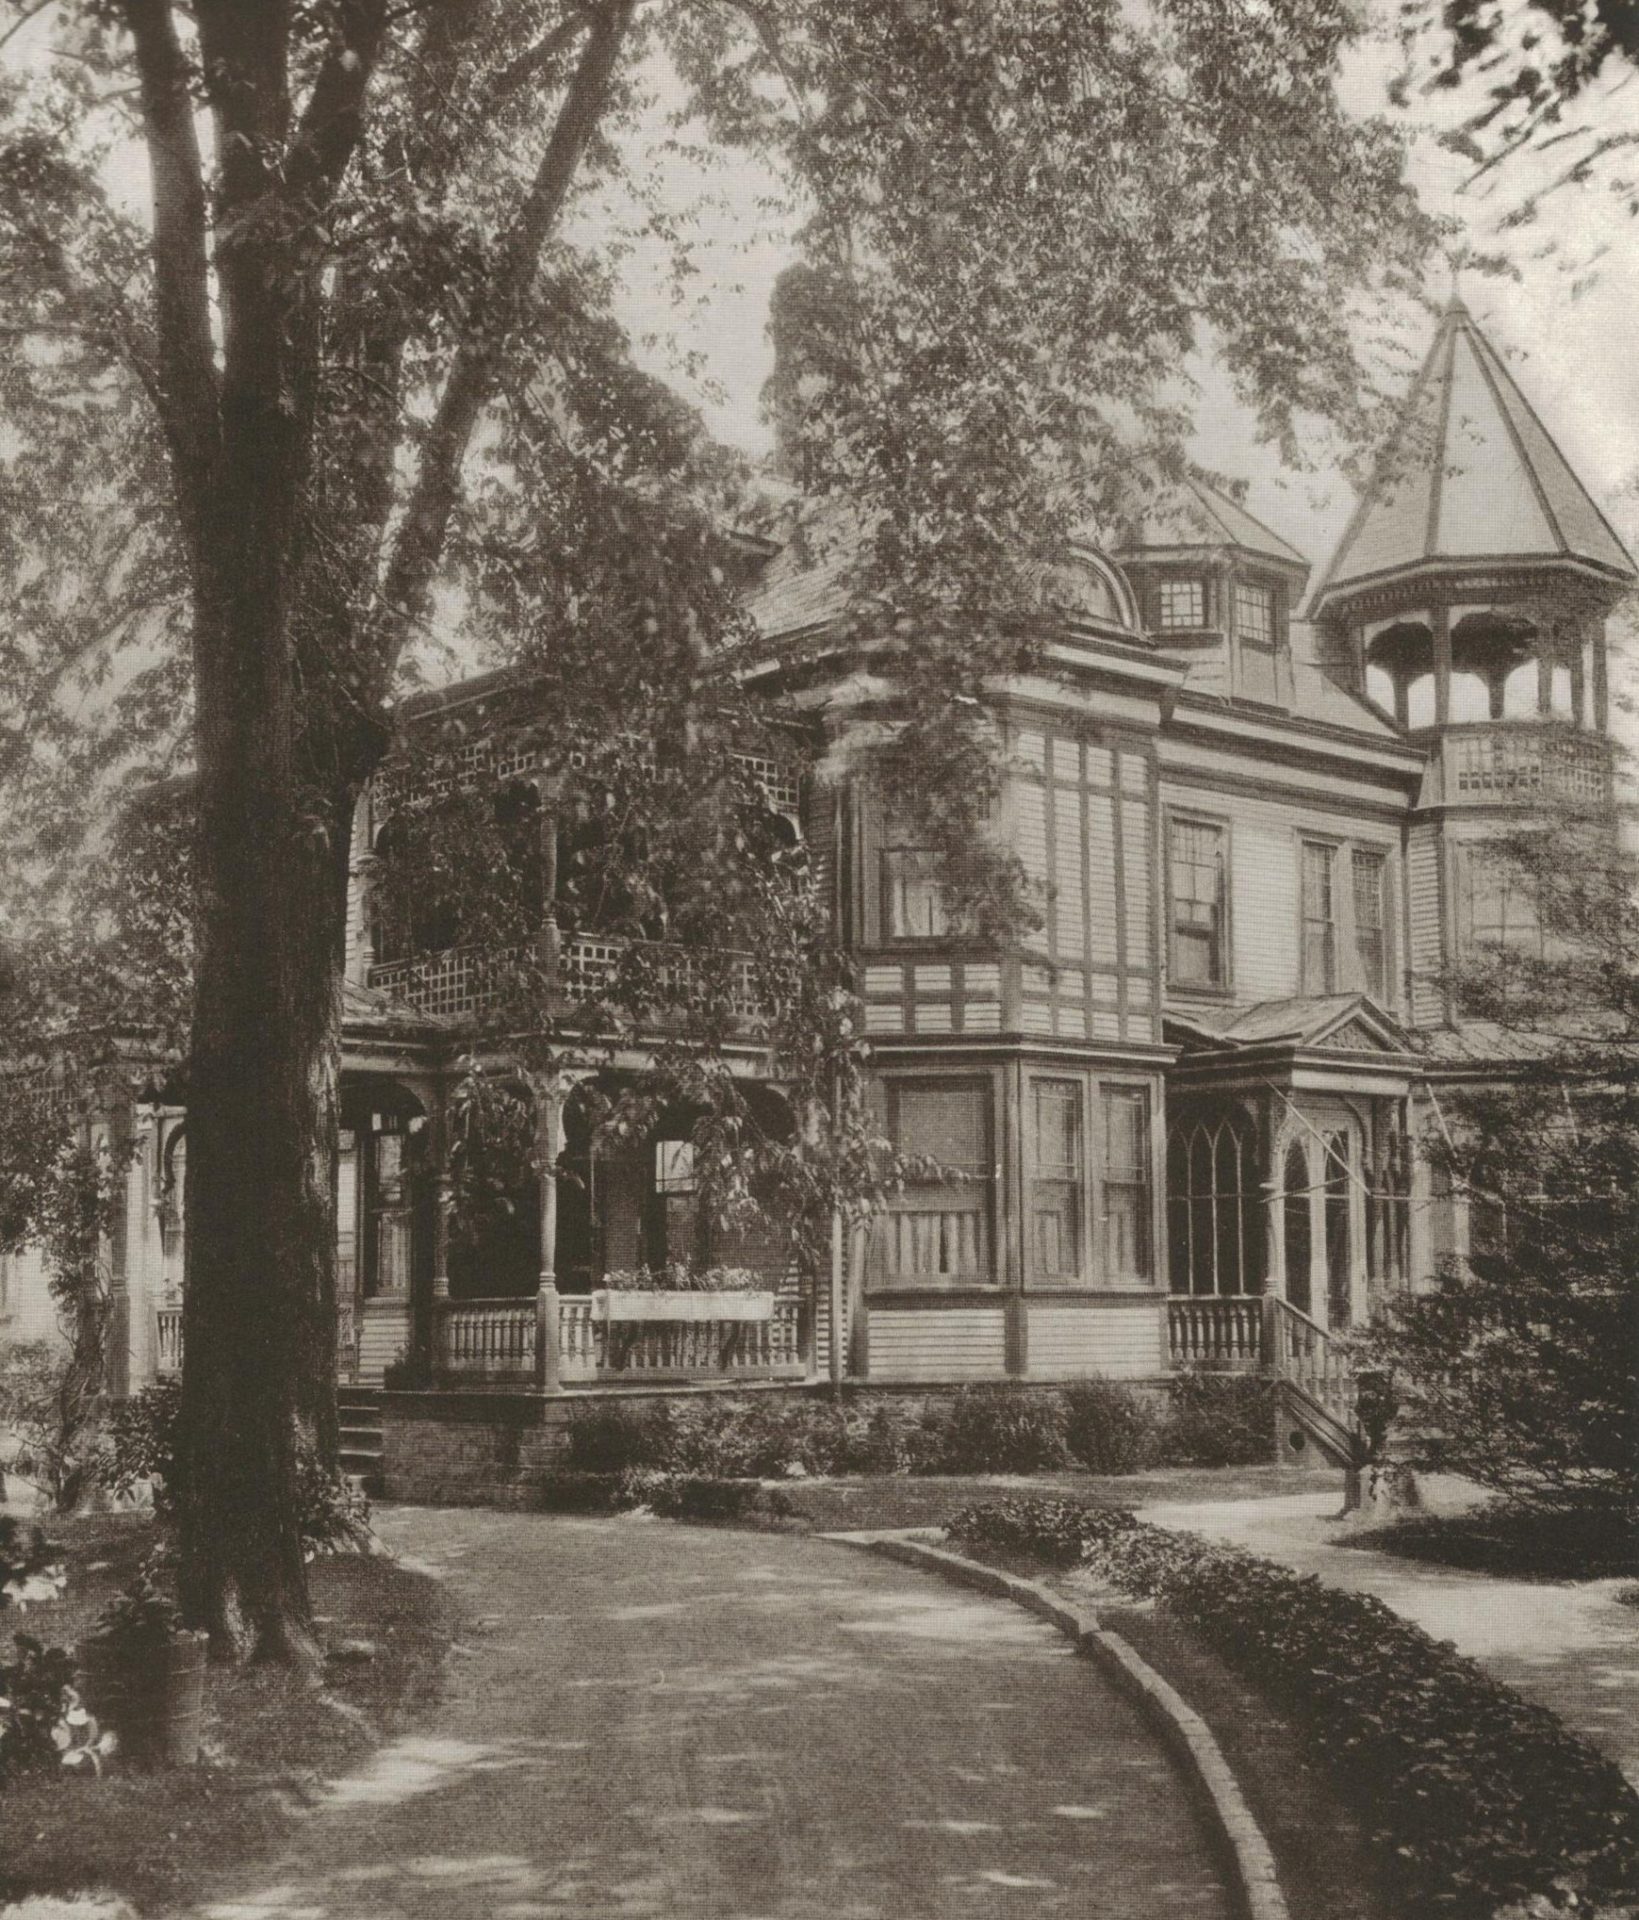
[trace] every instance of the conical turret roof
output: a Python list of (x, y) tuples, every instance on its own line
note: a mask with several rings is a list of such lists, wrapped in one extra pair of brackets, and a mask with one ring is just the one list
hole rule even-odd
[(1463, 304), (1453, 300), (1403, 410), (1400, 424), (1317, 589), (1317, 604), (1370, 582), (1429, 565), (1575, 561), (1624, 583), (1636, 577), (1633, 560)]

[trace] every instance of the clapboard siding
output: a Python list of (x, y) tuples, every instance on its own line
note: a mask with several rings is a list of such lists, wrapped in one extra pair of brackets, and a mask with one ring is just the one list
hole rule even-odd
[(1029, 1374), (1040, 1378), (1109, 1377), (1153, 1377), (1164, 1370), (1161, 1302), (1130, 1305), (1030, 1305), (1028, 1316)]
[(385, 1367), (407, 1352), (410, 1338), (410, 1320), (408, 1300), (401, 1295), (365, 1301), (359, 1335), (359, 1380), (361, 1385), (380, 1385)]
[(1432, 824), (1418, 824), (1409, 830), (1407, 856), (1407, 892), (1409, 899), (1412, 1018), (1419, 1023), (1438, 1021), (1443, 1011), (1439, 980), (1444, 968), (1439, 830)]
[(956, 1380), (1003, 1376), (1006, 1369), (1006, 1325), (1003, 1307), (960, 1307), (905, 1310), (871, 1307), (868, 1320), (869, 1378), (883, 1380)]

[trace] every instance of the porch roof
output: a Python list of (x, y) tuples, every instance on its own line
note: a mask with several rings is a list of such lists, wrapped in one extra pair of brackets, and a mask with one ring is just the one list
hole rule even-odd
[(1283, 1046), (1299, 1050), (1332, 1050), (1354, 1052), (1408, 1053), (1414, 1050), (1411, 1036), (1394, 1017), (1363, 992), (1315, 996), (1299, 996), (1264, 1001), (1242, 1009), (1227, 1010), (1223, 1018), (1169, 1016), (1165, 1024), (1188, 1052), (1208, 1049), (1236, 1051), (1258, 1047)]

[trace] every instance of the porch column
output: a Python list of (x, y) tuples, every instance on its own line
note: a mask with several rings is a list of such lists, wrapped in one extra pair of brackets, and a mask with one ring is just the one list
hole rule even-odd
[(442, 1309), (450, 1295), (449, 1254), (454, 1196), (454, 1184), (450, 1169), (449, 1121), (447, 1099), (440, 1097), (432, 1117), (433, 1193), (430, 1299), (416, 1299), (413, 1306), (414, 1318), (412, 1336), (418, 1359), (428, 1371), (437, 1365)]
[(1452, 657), (1451, 648), (1451, 620), (1449, 607), (1443, 604), (1432, 608), (1432, 631), (1436, 705), (1435, 723), (1442, 727), (1450, 722)]
[(537, 1090), (537, 1158), (539, 1163), (541, 1266), (537, 1296), (535, 1353), (535, 1384), (540, 1391), (557, 1392), (560, 1385), (560, 1315), (555, 1270), (557, 1219), (557, 1166), (562, 1150), (563, 1090), (556, 1077)]

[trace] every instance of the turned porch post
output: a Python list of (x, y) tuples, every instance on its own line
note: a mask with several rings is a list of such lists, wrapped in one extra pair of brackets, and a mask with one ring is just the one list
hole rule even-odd
[(560, 1313), (555, 1271), (557, 1220), (557, 1166), (562, 1150), (563, 1092), (555, 1077), (537, 1092), (537, 1154), (540, 1172), (540, 1218), (541, 1266), (537, 1296), (535, 1353), (535, 1385), (542, 1391), (557, 1392), (560, 1385)]
[(441, 1310), (450, 1293), (449, 1253), (454, 1196), (454, 1184), (450, 1167), (450, 1132), (447, 1094), (440, 1094), (431, 1117), (432, 1177), (433, 1196), (430, 1298), (423, 1297), (418, 1286), (412, 1304), (412, 1337), (418, 1362), (425, 1371), (437, 1366)]

